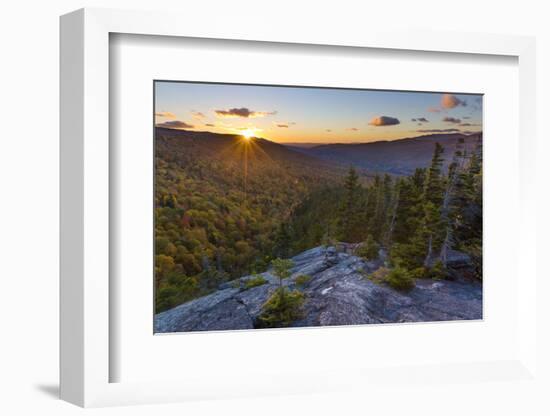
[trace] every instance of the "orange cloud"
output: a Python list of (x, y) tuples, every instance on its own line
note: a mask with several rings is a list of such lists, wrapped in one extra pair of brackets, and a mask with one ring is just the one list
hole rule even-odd
[(204, 113), (192, 110), (191, 113), (194, 118), (199, 119), (204, 119), (206, 117)]
[(172, 119), (176, 118), (175, 114), (170, 112), (156, 112), (155, 115), (156, 117), (167, 118), (172, 118)]
[(445, 109), (450, 109), (454, 108), (458, 106), (466, 106), (467, 104), (466, 102), (451, 94), (444, 94), (441, 99), (441, 107)]
[(249, 118), (264, 117), (269, 115), (273, 115), (277, 113), (276, 111), (271, 112), (259, 111), (254, 111), (244, 107), (240, 108), (232, 108), (228, 110), (215, 110), (216, 115), (219, 117), (236, 118), (236, 117)]

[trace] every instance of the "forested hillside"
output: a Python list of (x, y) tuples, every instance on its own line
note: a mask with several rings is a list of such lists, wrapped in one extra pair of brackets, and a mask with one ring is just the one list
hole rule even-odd
[(356, 254), (366, 259), (382, 259), (396, 286), (414, 285), (414, 279), (422, 277), (440, 278), (453, 277), (447, 267), (447, 254), (451, 249), (465, 252), (471, 260), (473, 277), (481, 278), (481, 238), (482, 180), (481, 135), (474, 145), (460, 137), (444, 147), (437, 143), (431, 143), (432, 158), (415, 169), (410, 176), (380, 176), (350, 165), (332, 164), (263, 139), (246, 140), (241, 136), (156, 128), (155, 255), (156, 308), (159, 312), (215, 290), (220, 284), (244, 275), (265, 272), (273, 259), (290, 257), (307, 249), (321, 245), (334, 245), (338, 242), (355, 243)]
[(312, 158), (289, 150), (285, 147), (263, 139), (244, 140), (242, 136), (195, 132), (157, 128), (155, 147), (155, 246), (156, 308), (161, 310), (209, 292), (225, 281), (241, 275), (265, 270), (277, 250), (277, 235), (281, 224), (287, 221), (296, 206), (314, 190), (336, 182), (339, 172)]

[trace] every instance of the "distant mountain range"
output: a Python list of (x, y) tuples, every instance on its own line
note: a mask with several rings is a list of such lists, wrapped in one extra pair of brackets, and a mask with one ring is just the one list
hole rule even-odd
[(482, 132), (468, 135), (457, 133), (455, 134), (434, 134), (388, 141), (381, 141), (365, 143), (323, 144), (315, 145), (309, 143), (305, 146), (297, 144), (284, 144), (290, 148), (298, 152), (329, 162), (341, 165), (350, 165), (370, 171), (402, 175), (409, 175), (418, 167), (425, 167), (429, 165), (433, 152), (435, 143), (438, 142), (445, 148), (444, 157), (447, 165), (453, 157), (455, 147), (459, 139), (464, 139), (466, 151), (470, 152), (475, 149), (482, 137)]
[[(416, 168), (429, 166), (435, 143), (439, 142), (445, 149), (444, 156), (446, 166), (451, 161), (458, 139), (464, 139), (466, 151), (472, 152), (481, 140), (482, 132), (468, 135), (457, 133), (452, 134), (433, 134), (390, 141), (380, 141), (365, 143), (341, 143), (327, 144), (305, 143), (279, 143), (256, 137), (253, 145), (256, 150), (250, 154), (250, 167), (254, 170), (254, 165), (269, 166), (276, 162), (279, 168), (292, 170), (299, 169), (300, 176), (307, 172), (314, 172), (326, 177), (329, 170), (334, 169), (340, 174), (351, 164), (363, 172), (376, 173), (387, 173), (397, 175), (410, 175)], [(237, 146), (242, 140), (242, 136), (231, 134), (221, 134), (204, 131), (192, 131), (156, 127), (156, 137), (162, 140), (157, 149), (168, 151), (165, 157), (180, 155), (180, 163), (189, 156), (202, 159), (221, 158), (237, 161), (242, 157), (242, 147)]]

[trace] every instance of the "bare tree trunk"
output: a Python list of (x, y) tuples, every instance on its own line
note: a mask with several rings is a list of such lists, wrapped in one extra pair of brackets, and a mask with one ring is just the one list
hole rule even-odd
[(448, 267), (447, 266), (447, 255), (450, 243), (452, 238), (451, 235), (452, 232), (450, 227), (447, 227), (447, 230), (445, 239), (442, 245), (439, 257), (441, 262), (442, 262), (444, 268)]
[(446, 189), (441, 210), (442, 216), (446, 224), (446, 236), (441, 248), (439, 258), (445, 268), (447, 265), (447, 254), (452, 242), (452, 225), (450, 224), (449, 213), (449, 207), (451, 196), (460, 173), (463, 169), (465, 158), (465, 152), (464, 147), (457, 143), (455, 154), (453, 158), (453, 162), (455, 166), (454, 170), (450, 176), (448, 185)]
[(426, 257), (424, 261), (424, 267), (428, 268), (430, 263), (430, 261), (432, 254), (432, 234), (430, 234), (428, 245), (428, 249)]
[(386, 248), (389, 249), (391, 244), (391, 241), (395, 225), (397, 211), (399, 204), (400, 188), (398, 188), (397, 191), (395, 198), (396, 199), (392, 210), (392, 215), (385, 240), (386, 244)]

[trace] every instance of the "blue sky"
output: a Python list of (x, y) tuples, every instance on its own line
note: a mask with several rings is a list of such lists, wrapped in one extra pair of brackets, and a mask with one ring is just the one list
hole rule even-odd
[(252, 135), (279, 142), (312, 142), (319, 143), (350, 142), (366, 142), (380, 140), (391, 140), (436, 132), (481, 132), (482, 114), (482, 102), (481, 95), (392, 91), (315, 88), (173, 82), (157, 81), (155, 85), (155, 121), (157, 125), (191, 130)]

